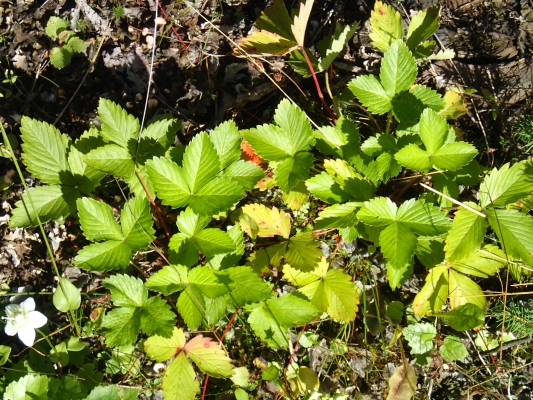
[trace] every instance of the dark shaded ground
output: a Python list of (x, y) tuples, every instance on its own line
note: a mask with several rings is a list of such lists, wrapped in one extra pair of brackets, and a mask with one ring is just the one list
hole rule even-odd
[[(0, 65), (2, 74), (12, 70), (17, 77), (14, 83), (0, 83), (0, 117), (8, 133), (18, 136), (21, 114), (52, 123), (61, 131), (75, 138), (82, 134), (95, 115), (99, 97), (109, 98), (142, 119), (150, 67), (150, 40), (154, 24), (155, 2), (138, 0), (124, 3), (125, 18), (115, 19), (112, 10), (117, 3), (103, 0), (89, 4), (95, 14), (90, 14), (85, 0), (50, 1), (44, 3), (28, 1), (2, 2), (0, 17)], [(197, 132), (212, 128), (226, 119), (233, 119), (241, 129), (269, 121), (283, 94), (248, 60), (232, 56), (233, 44), (223, 34), (236, 43), (246, 34), (269, 1), (237, 0), (203, 0), (194, 4), (205, 20), (180, 2), (161, 2), (168, 24), (159, 28), (147, 119), (166, 112), (185, 121), (178, 140), (185, 142)], [(525, 156), (513, 136), (512, 124), (531, 111), (533, 28), (533, 4), (532, 0), (484, 1), (449, 0), (442, 2), (420, 0), (393, 3), (404, 16), (415, 10), (438, 4), (442, 5), (441, 27), (436, 35), (444, 46), (456, 50), (457, 57), (453, 62), (441, 61), (424, 67), (419, 80), (429, 85), (468, 87), (478, 89), (477, 93), (468, 97), (470, 102), (469, 113), (455, 122), (469, 140), (476, 144), (485, 161), (490, 159), (496, 165)], [(337, 92), (343, 90), (347, 82), (358, 74), (376, 70), (381, 56), (371, 47), (364, 22), (368, 20), (373, 2), (330, 0), (315, 4), (306, 36), (309, 47), (333, 30), (336, 21), (346, 24), (361, 20), (361, 27), (333, 67), (332, 86)], [(54, 283), (44, 247), (37, 234), (26, 230), (9, 230), (6, 223), (10, 208), (19, 197), (22, 189), (15, 178), (15, 185), (2, 192), (2, 209), (0, 213), (0, 282), (14, 288), (29, 285), (36, 291), (50, 290)], [(279, 58), (274, 57), (262, 66), (317, 123), (327, 123), (327, 115), (321, 107), (311, 79), (304, 80)], [(59, 71), (48, 63), (49, 50), (55, 45), (45, 34), (44, 28), (49, 18), (54, 15), (68, 19), (87, 45), (86, 55), (74, 55), (71, 65)], [(444, 370), (442, 366), (434, 365), (430, 369), (439, 385), (432, 390), (437, 398), (460, 398), (465, 380), (461, 372)], [(57, 259), (67, 259), (77, 246), (77, 233), (67, 225), (47, 224), (51, 240), (57, 242)], [(354, 353), (351, 376), (342, 378), (378, 399), (384, 382), (366, 381), (366, 365), (357, 365), (365, 357)], [(6, 159), (0, 158), (0, 173), (3, 177), (14, 166)], [(523, 382), (530, 385), (531, 371), (523, 370)], [(378, 360), (375, 365), (386, 365), (388, 360)], [(532, 390), (530, 386), (523, 393), (529, 396)], [(94, 66), (88, 61), (95, 57)]]

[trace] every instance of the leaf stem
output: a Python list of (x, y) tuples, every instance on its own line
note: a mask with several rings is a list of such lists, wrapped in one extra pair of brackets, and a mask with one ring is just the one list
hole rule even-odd
[(137, 172), (139, 179), (141, 182), (145, 191), (154, 210), (157, 215), (160, 222), (163, 228), (168, 239), (170, 239), (171, 236), (169, 231), (164, 221), (154, 200), (151, 195), (149, 190), (142, 176), (141, 172), (137, 167)]
[(301, 48), (301, 52), (302, 52), (306, 60), (316, 86), (317, 92), (320, 99), (326, 110), (330, 116), (334, 123), (336, 123), (337, 119), (330, 109), (325, 101), (324, 97), (320, 88), (320, 86), (315, 72), (311, 62), (304, 48)]
[(486, 215), (463, 203), (450, 197), (443, 193), (438, 191), (431, 187), (423, 183), (419, 183), (419, 185), (432, 192), (435, 193), (448, 200), (455, 204), (465, 208), (466, 209), (484, 218), (487, 218)]
[[(17, 173), (22, 183), (33, 211), (36, 211), (32, 197), (29, 192), (29, 189), (26, 183), (18, 162), (9, 140), (3, 126), (3, 123), (0, 122), (0, 127), (5, 146), (7, 146), (9, 153), (17, 171)], [(60, 273), (55, 260), (55, 255), (52, 250), (44, 229), (43, 225), (37, 212), (35, 212), (35, 216), (49, 256), (52, 264), (53, 270), (59, 280), (58, 284), (60, 291), (61, 289), (66, 298), (66, 291), (63, 286)], [(81, 330), (73, 313), (72, 310), (69, 310), (70, 318), (74, 325), (77, 335), (81, 336)], [(31, 220), (31, 216), (28, 211), (28, 218)]]

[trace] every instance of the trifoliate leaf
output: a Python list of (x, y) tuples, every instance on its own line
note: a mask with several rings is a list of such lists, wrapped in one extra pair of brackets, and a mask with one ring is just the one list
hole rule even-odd
[(343, 203), (351, 199), (351, 195), (340, 188), (339, 184), (334, 181), (327, 172), (323, 172), (306, 181), (307, 188), (312, 195), (329, 204)]
[[(487, 223), (486, 219), (464, 208), (460, 208), (455, 215), (452, 228), (446, 238), (446, 247), (445, 245), (446, 259), (452, 261), (464, 258), (473, 252), (478, 248), (483, 240), (486, 231)], [(479, 210), (479, 208), (473, 203), (469, 203), (466, 204)]]
[(364, 106), (371, 112), (379, 115), (384, 114), (390, 110), (392, 106), (390, 97), (380, 81), (373, 75), (363, 75), (354, 79), (348, 83), (348, 87), (354, 94), (362, 104)]
[[(350, 322), (354, 319), (358, 308), (359, 300), (359, 296), (356, 285), (352, 281), (351, 277), (345, 274), (339, 269), (334, 269), (328, 270), (328, 265), (326, 259), (322, 256), (319, 266), (310, 273), (304, 274), (313, 276), (303, 280), (306, 284), (297, 291), (304, 294), (319, 311), (326, 312), (336, 321)], [(289, 279), (296, 276), (295, 282), (299, 287), (298, 271), (287, 265), (284, 266), (284, 275)]]
[(370, 32), (369, 36), (373, 45), (383, 52), (387, 51), (391, 43), (396, 39), (401, 39), (403, 35), (403, 28), (400, 14), (390, 6), (380, 1), (376, 1), (374, 8), (371, 12), (370, 23)]
[(47, 123), (24, 116), (21, 121), (21, 137), (24, 142), (21, 146), (24, 152), (22, 156), (27, 169), (35, 177), (46, 183), (53, 184), (74, 184), (67, 161), (66, 151), (69, 145), (69, 141), (67, 137), (63, 135), (53, 126)]
[(112, 142), (129, 151), (129, 155), (133, 154), (137, 143), (137, 136), (140, 128), (138, 120), (115, 103), (102, 97), (99, 102), (98, 111), (98, 117), (102, 123), (101, 130), (102, 137), (108, 142)]
[(76, 207), (76, 200), (82, 195), (78, 190), (67, 186), (61, 186), (52, 185), (48, 186), (39, 186), (31, 188), (23, 194), (21, 200), (17, 201), (8, 225), (13, 228), (18, 227), (38, 226), (37, 215), (42, 223), (63, 218), (75, 213)]
[(396, 220), (397, 207), (389, 198), (383, 197), (379, 197), (366, 201), (357, 214), (357, 218), (364, 223), (373, 226), (385, 226), (390, 224)]
[(453, 270), (449, 270), (449, 293), (450, 305), (452, 309), (456, 308), (464, 304), (470, 303), (475, 305), (485, 312), (487, 306), (487, 302), (484, 294), (479, 285), (469, 278), (452, 269)]
[(75, 264), (87, 270), (104, 271), (124, 268), (129, 264), (132, 254), (130, 247), (122, 241), (108, 241), (100, 243), (96, 243), (86, 246), (80, 250), (75, 258)]
[(457, 307), (449, 312), (443, 313), (433, 313), (434, 316), (445, 318), (450, 326), (457, 331), (463, 331), (473, 329), (482, 326), (485, 319), (484, 310), (481, 309), (476, 305), (469, 303)]
[(285, 254), (285, 261), (295, 268), (304, 272), (313, 270), (316, 267), (320, 260), (322, 253), (318, 247), (320, 243), (314, 239), (310, 232), (300, 232), (289, 239), (287, 252)]
[(444, 340), (443, 345), (438, 349), (442, 357), (449, 362), (461, 360), (468, 356), (469, 353), (461, 339), (455, 336), (447, 336)]
[(268, 300), (257, 305), (255, 307), (248, 317), (248, 321), (256, 334), (270, 347), (280, 349), (287, 349), (289, 337), (288, 330), (289, 328), (310, 322), (317, 315), (317, 310), (311, 303), (292, 294), (288, 293), (280, 297)]
[(389, 284), (393, 290), (399, 287), (405, 281), (412, 269), (413, 257), (417, 244), (417, 240), (414, 234), (402, 223), (396, 223), (391, 224), (381, 231), (379, 238), (382, 252), (387, 260), (387, 275), (389, 278)]
[(245, 190), (252, 190), (257, 183), (266, 176), (262, 168), (255, 164), (249, 161), (239, 160), (229, 165), (224, 171), (221, 175), (236, 181)]
[(449, 293), (448, 276), (448, 267), (444, 265), (437, 265), (437, 266), (429, 270), (425, 284), (416, 296), (413, 302), (413, 311), (416, 316), (425, 316), (433, 312), (439, 312), (446, 302)]
[(155, 231), (153, 227), (152, 215), (150, 212), (150, 206), (147, 199), (137, 197), (131, 199), (125, 203), (121, 215), (121, 221), (122, 229), (125, 241), (132, 250), (135, 251), (145, 248), (155, 239)]
[(184, 178), (187, 183), (191, 193), (196, 193), (201, 188), (214, 178), (221, 168), (218, 154), (214, 146), (206, 132), (202, 132), (193, 138), (187, 147), (184, 154), (182, 166), (182, 173)]
[(184, 289), (188, 272), (188, 268), (182, 265), (168, 265), (153, 275), (147, 280), (146, 285), (148, 289), (160, 292), (167, 296), (173, 293)]
[(183, 349), (194, 363), (205, 373), (211, 376), (219, 378), (225, 378), (233, 376), (233, 365), (231, 364), (232, 360), (228, 357), (226, 355), (219, 342), (213, 342), (212, 338), (201, 336), (203, 335), (198, 335), (186, 343)]
[(163, 383), (162, 387), (165, 398), (174, 399), (180, 399), (187, 400), (196, 398), (196, 394), (200, 392), (200, 386), (199, 382), (196, 378), (196, 374), (193, 368), (184, 352), (180, 352), (166, 371), (163, 379)]
[(235, 181), (231, 179), (222, 177), (215, 177), (193, 195), (191, 197), (189, 207), (196, 213), (203, 215), (208, 215), (210, 216), (225, 211), (230, 208), (242, 198), (244, 194), (243, 188)]
[(416, 323), (418, 324), (409, 325), (403, 329), (403, 333), (411, 348), (411, 353), (416, 354), (423, 354), (429, 351), (433, 348), (433, 344), (432, 340), (436, 335), (437, 332), (435, 327), (429, 323)]
[(533, 163), (530, 161), (523, 161), (515, 164), (511, 167), (507, 164), (503, 165), (499, 170), (495, 168), (485, 179), (481, 185), (479, 191), (481, 198), (481, 206), (485, 207), (491, 203), (495, 206), (505, 206), (511, 203), (516, 202), (530, 195), (533, 191)]
[(356, 226), (358, 222), (355, 211), (363, 204), (356, 202), (350, 202), (342, 204), (337, 204), (326, 208), (319, 213), (319, 218), (317, 218), (315, 226), (312, 228), (315, 230), (330, 229), (334, 228), (334, 229), (351, 227)]
[(272, 296), (272, 292), (268, 284), (261, 279), (250, 267), (235, 267), (224, 270), (235, 283), (235, 288), (230, 292), (228, 294), (229, 299), (236, 305), (243, 305), (247, 303), (254, 303), (266, 300)]
[(161, 199), (163, 204), (171, 206), (175, 208), (183, 207), (188, 204), (191, 196), (188, 186), (183, 175), (182, 168), (172, 161), (166, 158), (155, 158), (148, 160), (146, 164), (147, 171), (158, 197)]
[(427, 152), (431, 155), (435, 153), (443, 146), (448, 135), (448, 125), (444, 119), (431, 109), (427, 108), (422, 114), (419, 125), (419, 134), (423, 142)]
[(294, 157), (287, 157), (276, 166), (274, 173), (274, 178), (279, 187), (285, 192), (289, 192), (293, 188), (300, 182), (308, 178), (309, 176), (309, 171), (313, 165), (314, 158), (312, 154), (307, 152), (301, 152), (294, 155)]
[(428, 153), (415, 144), (409, 144), (398, 151), (395, 155), (396, 160), (402, 165), (414, 171), (419, 171), (423, 172), (427, 171), (432, 168), (433, 164), (430, 158)]
[(80, 220), (80, 224), (86, 238), (92, 241), (113, 240), (119, 241), (123, 239), (123, 235), (119, 225), (115, 219), (113, 212), (110, 206), (104, 203), (85, 197), (77, 200), (78, 214)]
[(406, 38), (406, 43), (409, 49), (412, 50), (418, 46), (422, 42), (431, 36), (437, 31), (439, 24), (439, 7), (434, 7), (419, 11), (411, 18)]
[(283, 211), (279, 211), (275, 206), (271, 210), (262, 204), (247, 204), (241, 208), (242, 212), (239, 222), (241, 228), (253, 238), (258, 237), (272, 237), (278, 234), (288, 240), (290, 234), (291, 226), (290, 216)]
[(533, 221), (532, 217), (516, 210), (502, 210), (490, 209), (485, 211), (490, 225), (496, 234), (504, 251), (510, 256), (521, 260), (530, 265), (533, 265)]
[(391, 43), (382, 60), (380, 72), (380, 80), (389, 98), (391, 99), (398, 94), (409, 89), (414, 83), (418, 70), (415, 60), (408, 48), (400, 39)]
[(183, 330), (174, 326), (171, 338), (166, 338), (156, 335), (149, 337), (144, 343), (144, 349), (147, 355), (153, 360), (160, 362), (168, 360), (175, 355), (185, 346), (186, 340)]
[(135, 165), (130, 154), (127, 149), (115, 144), (107, 144), (106, 146), (100, 147), (89, 152), (85, 157), (85, 161), (91, 168), (123, 178), (131, 176), (134, 173)]
[(452, 171), (454, 171), (468, 164), (478, 153), (475, 147), (468, 143), (464, 142), (453, 142), (445, 145), (436, 152), (430, 158), (435, 167)]

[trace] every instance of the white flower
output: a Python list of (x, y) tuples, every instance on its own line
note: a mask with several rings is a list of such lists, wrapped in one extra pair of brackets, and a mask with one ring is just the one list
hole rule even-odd
[(7, 321), (4, 329), (6, 334), (10, 336), (18, 335), (19, 339), (27, 346), (32, 346), (36, 337), (35, 329), (41, 327), (47, 323), (47, 319), (41, 312), (35, 311), (35, 302), (33, 298), (28, 298), (19, 305), (13, 304), (8, 305), (5, 309), (6, 317), (2, 317)]

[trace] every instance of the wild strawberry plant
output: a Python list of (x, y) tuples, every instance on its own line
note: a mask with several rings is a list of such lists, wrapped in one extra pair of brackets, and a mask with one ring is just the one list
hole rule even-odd
[[(131, 372), (140, 370), (134, 348), (156, 362), (169, 362), (161, 383), (166, 398), (193, 399), (200, 390), (200, 377), (230, 378), (230, 386), (241, 399), (255, 388), (249, 379), (252, 366), (230, 356), (220, 340), (192, 332), (201, 328), (215, 333), (226, 320), (271, 349), (292, 349), (294, 328), (328, 319), (347, 325), (357, 317), (360, 294), (352, 276), (323, 255), (319, 235), (335, 229), (346, 243), (357, 239), (384, 257), (389, 285), (395, 291), (411, 277), (415, 268), (427, 267), (426, 281), (411, 305), (416, 317), (441, 318), (458, 332), (482, 326), (488, 302), (478, 282), (507, 268), (518, 282), (527, 274), (520, 266), (533, 264), (533, 220), (529, 213), (533, 188), (533, 161), (524, 161), (494, 169), (485, 175), (475, 158), (479, 151), (470, 143), (460, 140), (450, 121), (466, 111), (457, 92), (440, 93), (416, 82), (419, 61), (431, 59), (434, 43), (427, 40), (438, 27), (438, 9), (423, 10), (412, 19), (405, 37), (398, 12), (378, 1), (370, 21), (373, 44), (384, 53), (379, 75), (360, 75), (347, 84), (355, 99), (375, 117), (377, 132), (363, 137), (356, 122), (340, 116), (334, 125), (313, 129), (305, 112), (285, 99), (278, 105), (272, 123), (241, 131), (231, 120), (195, 136), (187, 146), (172, 144), (180, 123), (165, 115), (141, 127), (138, 120), (112, 101), (101, 98), (98, 109), (100, 125), (92, 127), (74, 142), (50, 125), (27, 117), (22, 118), (23, 161), (27, 170), (42, 183), (23, 194), (10, 219), (10, 227), (26, 227), (67, 218), (77, 221), (88, 243), (78, 251), (73, 263), (82, 269), (104, 275), (102, 286), (110, 292), (108, 308), (96, 307), (79, 336), (51, 346), (51, 357), (60, 367), (75, 366), (74, 375), (89, 382), (34, 375), (7, 378), (6, 397), (30, 386), (28, 394), (62, 394), (71, 386), (79, 393), (68, 398), (113, 396), (118, 386), (101, 386), (102, 378), (94, 363), (86, 362), (87, 350), (82, 340), (100, 334), (106, 347), (115, 351), (105, 367), (112, 372), (123, 362)], [(258, 21), (259, 32), (248, 39), (245, 46), (283, 47), (282, 55), (292, 50), (303, 51), (303, 33), (312, 2), (306, 3), (292, 20), (279, 0)], [(311, 369), (292, 361), (285, 370), (276, 360), (258, 361), (264, 380), (272, 380), (287, 398), (316, 388), (317, 376)], [(413, 354), (425, 355), (435, 347), (436, 330), (433, 323), (421, 322), (396, 332), (405, 337)], [(103, 200), (98, 187), (105, 175), (114, 177), (128, 198), (118, 211)], [(63, 277), (53, 302), (62, 313), (80, 308), (79, 292)], [(391, 392), (412, 396), (414, 371), (407, 363), (390, 379)], [(356, 28), (347, 27), (329, 42), (334, 52), (323, 54), (318, 71), (326, 69)], [(164, 265), (149, 274), (133, 270), (145, 249), (157, 250)], [(438, 350), (450, 362), (465, 356), (466, 348), (458, 338), (449, 334)], [(290, 210), (310, 205), (310, 200), (321, 205), (317, 220), (302, 222), (292, 219)], [(279, 189), (281, 200), (260, 202), (257, 188), (264, 186), (264, 178)], [(272, 173), (268, 179), (262, 167), (244, 159), (241, 147), (244, 140)], [(390, 320), (402, 320), (403, 303), (387, 310)], [(280, 289), (279, 279), (291, 285), (291, 290)], [(175, 226), (166, 226), (174, 214)]]

